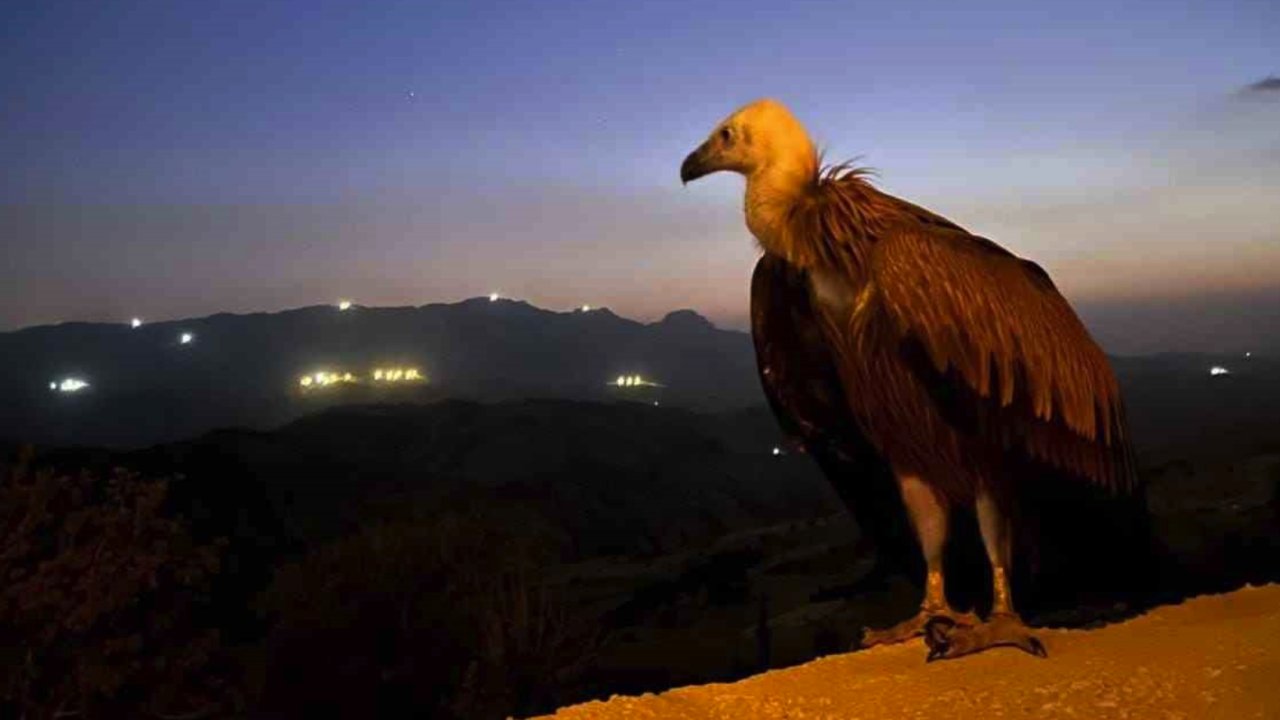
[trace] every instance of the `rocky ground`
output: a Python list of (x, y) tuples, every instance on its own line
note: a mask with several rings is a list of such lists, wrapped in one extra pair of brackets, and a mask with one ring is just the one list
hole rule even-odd
[(1280, 585), (1274, 584), (1192, 599), (1175, 606), (1160, 607), (1136, 619), (1093, 630), (1045, 630), (1041, 634), (1050, 656), (1042, 660), (1013, 649), (1000, 649), (956, 660), (926, 664), (923, 641), (826, 657), (797, 667), (769, 672), (734, 683), (686, 687), (655, 695), (613, 698), (564, 708), (551, 716), (563, 720), (786, 718), (949, 718), (1269, 718), (1280, 716)]

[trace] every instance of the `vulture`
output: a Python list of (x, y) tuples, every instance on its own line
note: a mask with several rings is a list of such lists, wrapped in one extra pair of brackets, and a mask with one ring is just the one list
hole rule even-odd
[[(683, 184), (721, 170), (745, 175), (745, 223), (763, 252), (752, 278), (752, 331), (762, 386), (783, 430), (817, 461), (865, 529), (891, 539), (900, 535), (895, 512), (925, 566), (924, 597), (917, 613), (891, 628), (864, 631), (862, 646), (899, 642), (924, 634), (931, 660), (957, 657), (1003, 644), (1045, 657), (1045, 647), (1015, 609), (1011, 587), (1015, 552), (1032, 556), (1037, 548), (1023, 546), (1015, 529), (1020, 497), (1047, 485), (1051, 476), (1105, 495), (1134, 495), (1138, 486), (1120, 389), (1108, 360), (1044, 269), (932, 212), (874, 188), (867, 171), (845, 164), (825, 168), (805, 128), (782, 103), (765, 98), (742, 107), (716, 126), (705, 141), (684, 159), (680, 173)], [(951, 607), (944, 586), (944, 558), (953, 508), (973, 512), (990, 569), (991, 605), (986, 620)], [(1071, 517), (1072, 533), (1088, 536), (1090, 518)]]

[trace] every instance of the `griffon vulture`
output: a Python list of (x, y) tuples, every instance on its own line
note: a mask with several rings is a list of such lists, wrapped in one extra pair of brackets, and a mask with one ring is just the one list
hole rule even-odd
[[(1044, 656), (1044, 647), (1014, 609), (1010, 584), (1014, 538), (1013, 518), (1018, 496), (1040, 481), (1036, 468), (1115, 492), (1130, 492), (1137, 486), (1120, 391), (1107, 359), (1043, 269), (935, 214), (873, 188), (864, 171), (845, 165), (824, 169), (804, 127), (781, 103), (765, 98), (730, 114), (681, 164), (684, 183), (725, 169), (745, 175), (745, 221), (763, 251), (752, 283), (752, 326), (762, 384), (781, 425), (810, 451), (857, 512), (857, 483), (874, 483), (877, 467), (892, 471), (891, 500), (904, 506), (926, 567), (924, 599), (916, 615), (892, 627), (865, 633), (863, 645), (902, 641), (924, 633), (932, 659), (954, 657), (1004, 644)], [(944, 591), (943, 556), (951, 507), (973, 507), (991, 571), (992, 605), (987, 621), (951, 609)], [(873, 486), (859, 520), (885, 511)]]

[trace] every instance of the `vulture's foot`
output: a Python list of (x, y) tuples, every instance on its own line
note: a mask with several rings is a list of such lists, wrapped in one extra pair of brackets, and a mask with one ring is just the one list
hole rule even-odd
[(948, 607), (940, 608), (922, 608), (913, 616), (893, 626), (882, 629), (863, 628), (861, 641), (854, 649), (871, 647), (876, 645), (901, 643), (924, 634), (926, 626), (931, 620), (940, 619), (948, 622), (955, 627), (967, 627), (980, 624), (980, 619), (972, 612), (959, 613)]
[(1012, 646), (1042, 658), (1048, 656), (1044, 646), (1029, 627), (1024, 624), (1018, 615), (1011, 613), (995, 614), (985, 623), (971, 625), (959, 624), (944, 614), (928, 619), (924, 631), (926, 643), (931, 648), (926, 661), (955, 658), (1000, 646)]

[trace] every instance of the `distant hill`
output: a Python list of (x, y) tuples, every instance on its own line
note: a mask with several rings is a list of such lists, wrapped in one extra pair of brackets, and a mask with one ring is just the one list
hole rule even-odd
[[(777, 425), (764, 405), (712, 414), (645, 402), (589, 402), (541, 399), (484, 403), (458, 400), (352, 405), (322, 409), (272, 430), (222, 429), (143, 449), (44, 448), (38, 465), (103, 477), (115, 466), (169, 479), (169, 511), (190, 524), (194, 539), (220, 543), (224, 563), (209, 596), (219, 633), (288, 678), (293, 671), (278, 658), (331, 658), (335, 647), (360, 661), (360, 677), (383, 678), (384, 667), (416, 667), (405, 682), (415, 686), (439, 674), (434, 665), (405, 655), (431, 643), (405, 643), (390, 660), (331, 631), (345, 627), (354, 638), (378, 638), (378, 613), (319, 620), (299, 637), (319, 644), (283, 645), (282, 622), (260, 612), (259, 600), (287, 570), (353, 548), (342, 569), (354, 588), (337, 594), (356, 603), (397, 602), (416, 591), (417, 581), (378, 559), (414, 557), (412, 547), (384, 554), (381, 544), (419, 536), (394, 534), (449, 518), (470, 518), (472, 532), (501, 528), (520, 537), (555, 538), (539, 576), (561, 588), (573, 621), (599, 631), (608, 643), (569, 648), (574, 657), (598, 652), (590, 669), (556, 687), (557, 702), (539, 705), (535, 711), (590, 698), (732, 679), (772, 665), (796, 663), (849, 648), (859, 627), (886, 625), (919, 600), (919, 592), (901, 577), (868, 582), (873, 557), (816, 464), (803, 454), (771, 452), (780, 441)], [(1210, 377), (1179, 358), (1153, 358), (1136, 365), (1134, 413), (1152, 517), (1161, 599), (1280, 579), (1276, 529), (1280, 510), (1280, 442), (1275, 421), (1255, 423), (1271, 399), (1254, 389), (1273, 375)], [(353, 695), (368, 707), (382, 682), (321, 681), (313, 672), (295, 688), (274, 675), (263, 693), (287, 707), (320, 707)], [(1075, 626), (1127, 613), (1125, 605), (1094, 605), (1029, 614), (1032, 621)], [(328, 570), (312, 585), (291, 586), (296, 597), (331, 595)], [(950, 582), (952, 591), (980, 581), (980, 574), (960, 572)], [(448, 622), (428, 613), (413, 626), (419, 631)], [(760, 617), (767, 612), (769, 632), (762, 640)], [(16, 450), (0, 443), (0, 463)], [(967, 546), (981, 558), (975, 534)]]
[[(272, 428), (329, 406), (381, 402), (424, 402), (447, 398), (495, 401), (546, 398), (592, 401), (629, 400), (715, 412), (763, 405), (749, 335), (718, 328), (692, 310), (679, 310), (646, 325), (604, 310), (553, 312), (519, 301), (485, 297), (449, 304), (389, 308), (316, 306), (275, 313), (229, 314), (143, 325), (71, 323), (0, 333), (0, 439), (50, 445), (137, 447), (189, 438), (219, 427)], [(1112, 359), (1124, 389), (1139, 449), (1213, 449), (1201, 444), (1203, 429), (1232, 427), (1232, 435), (1215, 441), (1214, 447), (1246, 452), (1280, 414), (1280, 362), (1266, 357), (1167, 354)], [(426, 385), (375, 386), (368, 377), (375, 367), (417, 367), (430, 379)], [(318, 371), (349, 372), (366, 382), (304, 391), (298, 379)], [(90, 386), (72, 394), (49, 389), (49, 383), (81, 378)], [(621, 376), (638, 375), (658, 385), (620, 388), (609, 384)], [(1210, 375), (1212, 366), (1226, 367), (1228, 375)]]
[[(271, 427), (334, 403), (439, 399), (443, 397), (495, 400), (547, 397), (584, 400), (633, 399), (714, 411), (762, 403), (748, 335), (719, 329), (691, 310), (676, 311), (659, 322), (646, 324), (620, 317), (606, 309), (557, 313), (514, 300), (477, 298), (457, 303), (388, 308), (315, 306), (275, 313), (231, 314), (143, 325), (67, 323), (0, 334), (0, 352), (7, 369), (0, 377), (0, 437), (46, 444), (139, 446), (189, 437), (219, 426)], [(319, 371), (349, 372), (366, 379), (375, 367), (415, 366), (429, 377), (426, 386), (337, 386), (301, 392), (299, 377)], [(90, 386), (74, 394), (51, 390), (49, 384), (67, 378), (87, 381)], [(622, 375), (639, 375), (659, 386), (612, 387), (607, 384)]]
[(69, 471), (125, 466), (153, 477), (180, 477), (173, 487), (184, 515), (234, 525), (237, 517), (260, 514), (256, 524), (275, 527), (276, 541), (329, 539), (358, 528), (371, 517), (393, 515), (408, 506), (436, 508), (458, 494), (478, 493), (518, 504), (549, 519), (571, 539), (576, 556), (658, 554), (736, 531), (795, 518), (809, 518), (840, 512), (842, 506), (814, 464), (801, 454), (772, 454), (781, 437), (766, 408), (711, 415), (642, 403), (596, 403), (560, 400), (532, 400), (489, 403), (449, 400), (422, 404), (357, 405), (329, 408), (270, 431), (222, 429), (191, 439), (130, 451), (75, 448), (45, 450), (42, 461)]
[[(1280, 419), (1280, 361), (1273, 357), (1167, 353), (1148, 356), (1111, 358), (1124, 394), (1131, 431), (1141, 460), (1157, 463), (1168, 457), (1198, 458), (1218, 460), (1265, 451), (1274, 452), (1280, 449), (1277, 430)], [(1229, 374), (1213, 375), (1210, 371), (1215, 367), (1227, 369)]]
[[(419, 527), (455, 508), (486, 508), (491, 522), (513, 519), (517, 535), (550, 530), (558, 555), (542, 572), (564, 586), (576, 619), (611, 639), (580, 684), (562, 687), (564, 702), (737, 678), (767, 666), (799, 662), (849, 648), (859, 627), (888, 624), (919, 600), (918, 591), (901, 578), (866, 583), (873, 558), (859, 540), (858, 529), (812, 461), (801, 453), (772, 454), (780, 434), (766, 406), (709, 414), (649, 403), (530, 400), (489, 403), (449, 400), (432, 403), (365, 404), (324, 409), (270, 431), (224, 429), (140, 450), (44, 449), (39, 464), (104, 476), (111, 467), (128, 467), (148, 477), (170, 477), (171, 511), (190, 522), (196, 539), (224, 541), (224, 565), (212, 593), (224, 635), (266, 652), (271, 621), (257, 614), (255, 601), (284, 568), (383, 527)], [(1202, 395), (1221, 400), (1180, 434), (1197, 433), (1194, 443), (1152, 438), (1172, 452), (1147, 451), (1143, 464), (1155, 538), (1161, 599), (1280, 579), (1275, 528), (1280, 508), (1280, 442), (1274, 421), (1264, 429), (1239, 421), (1249, 384), (1211, 385)], [(1124, 606), (1092, 605), (1031, 615), (1032, 621), (1075, 626), (1126, 613)], [(1144, 419), (1170, 415), (1176, 425), (1187, 411), (1176, 404), (1135, 413)], [(1176, 369), (1147, 368), (1143, 376), (1165, 382), (1180, 376)], [(769, 612), (769, 651), (761, 656), (759, 617)], [(1179, 397), (1197, 401), (1199, 379), (1187, 377)], [(980, 574), (958, 572), (951, 589), (979, 582)], [(1275, 448), (1270, 454), (1229, 450), (1251, 444)], [(374, 637), (374, 625), (362, 625), (356, 635)], [(319, 691), (307, 686), (301, 696), (311, 701)], [(375, 564), (376, 554), (351, 561)], [(980, 558), (975, 535), (967, 545)]]

